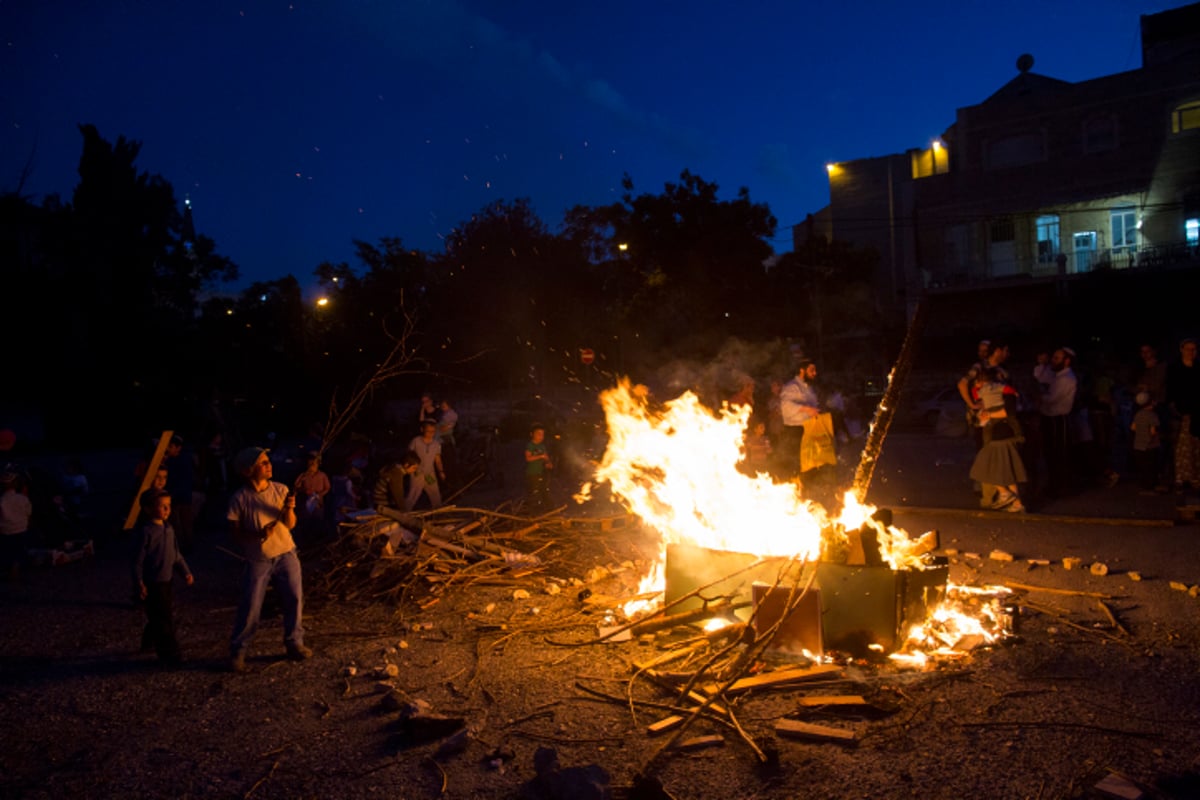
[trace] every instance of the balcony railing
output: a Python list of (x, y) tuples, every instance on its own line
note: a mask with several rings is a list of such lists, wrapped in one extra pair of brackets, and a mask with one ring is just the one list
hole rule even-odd
[(1069, 276), (1109, 270), (1157, 269), (1200, 266), (1200, 245), (1187, 241), (1167, 244), (1146, 245), (1066, 252), (1052, 260), (1024, 259), (975, 265), (965, 272), (960, 271), (942, 275), (932, 275), (926, 288), (933, 289), (1025, 280), (1032, 278), (1050, 278), (1062, 275)]

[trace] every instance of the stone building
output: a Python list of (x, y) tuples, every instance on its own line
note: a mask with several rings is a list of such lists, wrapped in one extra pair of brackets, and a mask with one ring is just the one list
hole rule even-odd
[(795, 227), (796, 239), (815, 233), (878, 251), (881, 261), (876, 283), (880, 308), (899, 314), (925, 291), (1026, 281), (1054, 281), (1096, 271), (1196, 266), (1200, 241), (1200, 2), (1140, 18), (1142, 67), (1073, 84), (1034, 73), (1031, 55), (1017, 59), (1018, 75), (979, 104), (958, 109), (954, 123), (927, 148), (829, 165), (830, 205), (815, 216), (816, 225)]

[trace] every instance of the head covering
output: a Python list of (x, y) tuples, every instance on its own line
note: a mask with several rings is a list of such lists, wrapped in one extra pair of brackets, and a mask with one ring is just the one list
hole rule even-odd
[(170, 439), (170, 444), (175, 445), (182, 446), (184, 443), (183, 437), (178, 434), (174, 434)]
[(257, 461), (260, 455), (269, 451), (264, 448), (258, 447), (248, 447), (241, 450), (235, 457), (233, 464), (235, 471), (242, 476), (248, 476), (254, 465)]
[(1073, 360), (1075, 359), (1076, 355), (1075, 351), (1071, 348), (1066, 346), (1060, 348), (1064, 354)]

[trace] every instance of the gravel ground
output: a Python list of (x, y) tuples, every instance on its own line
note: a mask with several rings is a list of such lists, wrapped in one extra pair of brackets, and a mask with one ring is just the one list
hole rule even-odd
[[(143, 617), (129, 602), (126, 568), (118, 547), (103, 548), (93, 560), (30, 572), (18, 583), (0, 584), (0, 796), (33, 798), (558, 797), (795, 798), (1100, 798), (1093, 786), (1111, 770), (1141, 784), (1147, 798), (1200, 798), (1200, 600), (1170, 586), (1200, 584), (1195, 528), (1144, 520), (1063, 521), (1060, 517), (897, 507), (896, 523), (915, 533), (938, 528), (958, 584), (1017, 582), (1060, 591), (1027, 591), (1017, 640), (923, 673), (860, 661), (848, 664), (839, 683), (747, 694), (736, 703), (737, 717), (769, 759), (763, 764), (735, 731), (701, 719), (687, 734), (723, 736), (722, 746), (665, 755), (644, 768), (664, 739), (648, 737), (644, 727), (663, 713), (600, 699), (580, 686), (623, 698), (634, 663), (658, 652), (659, 640), (561, 648), (546, 640), (582, 642), (596, 635), (596, 618), (585, 613), (574, 591), (545, 595), (542, 575), (529, 578), (530, 599), (513, 600), (513, 586), (475, 586), (426, 609), (336, 601), (319, 591), (323, 564), (315, 548), (305, 552), (308, 640), (317, 656), (301, 664), (284, 661), (278, 615), (269, 616), (255, 643), (248, 675), (232, 675), (222, 668), (236, 595), (237, 563), (221, 549), (221, 535), (206, 533), (192, 558), (197, 584), (175, 587), (185, 666), (167, 671), (136, 650)], [(618, 573), (590, 587), (599, 595), (630, 593), (639, 571), (618, 566), (654, 550), (637, 527), (601, 533), (577, 529), (555, 533), (546, 574), (585, 579), (588, 566), (609, 565)], [(861, 695), (871, 702), (871, 714), (808, 713), (803, 719), (855, 732), (854, 746), (777, 738), (773, 723), (797, 712), (797, 699), (812, 693)], [(463, 750), (437, 754), (445, 739), (424, 742), (383, 704), (383, 682), (469, 729)], [(1061, 592), (1100, 592), (1129, 635), (1114, 630), (1094, 597)], [(638, 682), (638, 699), (669, 703), (669, 696)], [(539, 748), (553, 748), (559, 767), (536, 769)], [(1061, 568), (1065, 556), (1079, 557), (1085, 569)], [(997, 548), (1015, 556), (1011, 562), (986, 558)], [(1103, 577), (1085, 567), (1100, 560), (1110, 569)], [(397, 675), (384, 681), (376, 674), (390, 663)]]

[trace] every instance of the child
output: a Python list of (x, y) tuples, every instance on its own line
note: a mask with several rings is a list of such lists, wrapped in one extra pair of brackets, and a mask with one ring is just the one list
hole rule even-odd
[(766, 431), (766, 421), (755, 421), (751, 426), (744, 443), (746, 471), (752, 475), (768, 471), (771, 462), (772, 446)]
[(1004, 420), (1012, 429), (1014, 438), (1020, 438), (1020, 430), (1015, 419), (1008, 414), (1009, 397), (1015, 405), (1017, 393), (1012, 386), (1001, 380), (999, 370), (995, 367), (987, 367), (979, 371), (974, 389), (974, 393), (982, 407), (979, 412), (979, 421), (983, 428), (983, 443), (989, 441), (991, 428), (997, 421)]
[(172, 579), (175, 569), (181, 571), (188, 586), (194, 585), (194, 578), (177, 544), (174, 529), (168, 521), (171, 514), (171, 498), (169, 492), (159, 489), (142, 495), (143, 509), (151, 520), (141, 528), (140, 541), (133, 564), (133, 577), (138, 597), (145, 601), (147, 620), (142, 639), (144, 649), (152, 645), (163, 665), (178, 665), (182, 659), (176, 636), (172, 607)]
[(301, 511), (302, 520), (319, 519), (323, 518), (324, 499), (331, 489), (331, 484), (328, 476), (320, 469), (321, 461), (321, 453), (314, 451), (309, 451), (306, 457), (306, 469), (297, 478), (294, 485), (294, 489), (297, 499), (297, 506)]
[[(158, 492), (165, 491), (169, 475), (168, 468), (164, 465), (158, 467), (149, 487), (139, 496), (139, 514), (135, 529), (140, 532), (145, 525), (152, 521), (152, 501)], [(168, 522), (174, 527), (174, 520), (169, 518)]]
[(0, 566), (4, 571), (2, 577), (13, 579), (18, 578), (24, 557), (29, 526), (33, 511), (32, 504), (28, 496), (28, 489), (25, 479), (11, 465), (4, 468), (0, 478)]
[(984, 487), (983, 501), (988, 508), (1016, 513), (1025, 511), (1019, 497), (1018, 484), (1029, 480), (1016, 444), (1016, 435), (1008, 420), (1001, 419), (989, 422), (989, 434), (986, 438), (986, 442), (977, 454), (970, 471), (970, 477)]
[(543, 425), (536, 424), (531, 427), (530, 438), (526, 445), (524, 454), (526, 465), (525, 471), (528, 494), (534, 508), (541, 509), (548, 505), (549, 493), (548, 472), (554, 468), (545, 443), (545, 430)]
[(1134, 397), (1138, 410), (1135, 414), (1130, 428), (1133, 433), (1133, 456), (1141, 487), (1142, 493), (1153, 493), (1155, 489), (1159, 470), (1161, 449), (1160, 432), (1160, 421), (1148, 392), (1141, 391)]

